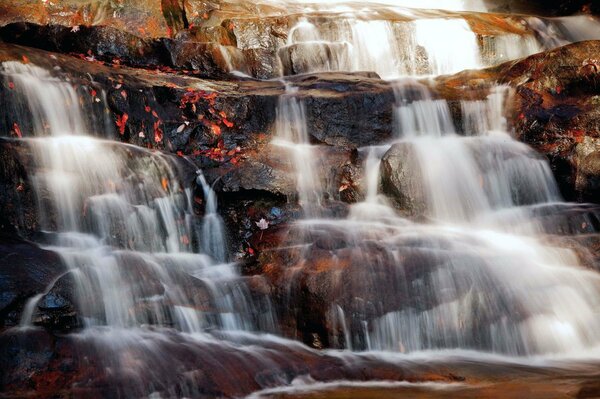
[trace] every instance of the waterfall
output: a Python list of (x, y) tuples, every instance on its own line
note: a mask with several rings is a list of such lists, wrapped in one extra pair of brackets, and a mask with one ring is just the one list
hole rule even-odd
[[(251, 293), (236, 272), (236, 265), (227, 263), (223, 222), (217, 213), (216, 196), (199, 170), (197, 182), (204, 192), (206, 208), (202, 220), (197, 220), (191, 209), (190, 190), (179, 179), (173, 158), (136, 147), (96, 138), (87, 135), (94, 131), (94, 117), (86, 118), (79, 91), (85, 90), (53, 76), (50, 72), (31, 64), (4, 62), (1, 69), (4, 77), (15, 84), (9, 103), (14, 108), (16, 121), (30, 127), (29, 133), (36, 137), (20, 139), (31, 149), (32, 159), (29, 173), (37, 201), (40, 224), (47, 237), (42, 245), (59, 254), (70, 271), (48, 288), (48, 293), (61, 287), (72, 285), (77, 305), (86, 327), (137, 328), (145, 325), (172, 326), (185, 332), (200, 332), (210, 328), (230, 330), (251, 330), (260, 327), (269, 332), (275, 329), (271, 316), (264, 317), (256, 312)], [(45, 294), (34, 298), (28, 303), (21, 326), (29, 326), (35, 317), (37, 303)], [(26, 118), (32, 118), (32, 123), (27, 125)]]
[[(561, 198), (547, 163), (525, 145), (514, 140), (508, 132), (503, 107), (511, 91), (503, 87), (494, 89), (486, 100), (462, 103), (462, 130), (467, 136), (459, 135), (446, 102), (438, 99), (423, 86), (410, 80), (397, 82), (395, 115), (398, 137), (391, 144), (361, 149), (365, 156), (365, 202), (353, 205), (347, 220), (323, 219), (307, 220), (301, 225), (306, 237), (328, 231), (331, 236), (343, 235), (345, 244), (330, 255), (336, 262), (346, 248), (354, 250), (349, 275), (360, 279), (347, 285), (356, 289), (347, 295), (371, 298), (367, 305), (333, 303), (331, 319), (341, 335), (332, 337), (334, 342), (343, 342), (346, 348), (409, 352), (439, 349), (473, 349), (515, 355), (570, 353), (600, 344), (599, 323), (594, 316), (600, 307), (600, 279), (595, 272), (579, 267), (577, 258), (570, 250), (552, 247), (543, 241), (546, 229), (536, 222), (537, 215), (553, 211)], [(417, 222), (398, 216), (379, 192), (382, 161), (395, 148), (401, 148), (402, 169), (391, 172), (419, 178), (413, 195), (423, 200), (428, 222)], [(368, 316), (377, 309), (381, 316)], [(367, 293), (382, 292), (381, 298)], [(379, 243), (375, 252), (370, 242)]]
[(306, 216), (317, 216), (320, 212), (323, 189), (317, 171), (317, 164), (313, 146), (310, 144), (304, 106), (302, 99), (298, 98), (296, 89), (286, 84), (286, 92), (279, 99), (276, 122), (276, 137), (274, 144), (290, 153), (292, 171), (296, 174), (296, 183), (298, 195), (298, 200)]

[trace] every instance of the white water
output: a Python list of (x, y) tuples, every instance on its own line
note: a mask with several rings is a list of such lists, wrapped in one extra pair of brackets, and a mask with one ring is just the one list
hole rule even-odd
[[(344, 342), (346, 348), (409, 352), (438, 349), (469, 348), (512, 355), (567, 354), (600, 345), (600, 323), (596, 316), (600, 308), (600, 276), (579, 266), (578, 259), (572, 251), (545, 244), (543, 238), (546, 231), (535, 219), (540, 211), (532, 212), (534, 206), (552, 211), (561, 198), (546, 160), (525, 145), (514, 140), (507, 131), (504, 107), (511, 94), (507, 88), (497, 87), (486, 100), (462, 103), (462, 130), (467, 136), (459, 136), (446, 101), (434, 99), (425, 87), (411, 80), (396, 82), (396, 117), (398, 139), (392, 143), (361, 150), (365, 160), (365, 201), (352, 206), (348, 220), (314, 218), (315, 212), (297, 227), (305, 232), (302, 243), (310, 244), (310, 237), (330, 231), (332, 237), (344, 236), (347, 243), (342, 248), (354, 248), (348, 278), (366, 278), (352, 267), (369, 270), (367, 281), (354, 281), (368, 290), (348, 293), (368, 302), (382, 316), (362, 319), (365, 309), (333, 302), (328, 321), (343, 335), (331, 337), (333, 342)], [(393, 145), (405, 148), (411, 156), (403, 158), (403, 175), (416, 177), (418, 184), (404, 186), (405, 194), (424, 204), (423, 213), (431, 222), (422, 224), (398, 216), (386, 198), (379, 193), (381, 158)], [(305, 176), (314, 174), (305, 160), (295, 164)], [(343, 257), (346, 249), (333, 250), (330, 255), (332, 263)], [(376, 242), (385, 256), (371, 253), (369, 242)], [(389, 295), (410, 298), (407, 303), (391, 301)], [(299, 198), (306, 197), (305, 186), (298, 185)], [(389, 284), (400, 288), (394, 293), (389, 291)], [(385, 266), (385, 281), (380, 279)], [(289, 277), (292, 286), (294, 277), (292, 272)], [(380, 289), (382, 296), (372, 295)]]
[[(338, 21), (333, 20), (325, 26), (317, 26), (303, 18), (289, 31), (287, 45), (279, 49), (279, 56), (283, 61), (285, 74), (290, 74), (327, 71), (373, 71), (386, 80), (408, 75), (436, 74), (449, 74), (465, 69), (473, 69), (481, 66), (481, 56), (476, 37), (465, 20), (460, 18), (446, 18), (420, 19), (405, 23), (395, 23), (390, 21), (373, 19), (361, 20), (346, 17)], [(421, 48), (424, 52), (421, 60), (417, 56)], [(440, 41), (439, 36), (444, 36), (446, 40)]]
[[(419, 353), (435, 350), (474, 349), (476, 358), (487, 359), (482, 351), (521, 357), (525, 363), (538, 356), (561, 358), (590, 351), (600, 345), (600, 280), (597, 273), (583, 268), (572, 250), (554, 247), (543, 240), (551, 232), (536, 219), (536, 212), (563, 207), (546, 161), (510, 137), (502, 109), (506, 93), (501, 88), (484, 101), (462, 103), (464, 137), (459, 137), (447, 104), (422, 90), (419, 98), (409, 98), (400, 85), (395, 108), (398, 141), (360, 150), (365, 161), (365, 201), (353, 206), (346, 220), (317, 219), (321, 214), (324, 183), (320, 181), (314, 146), (310, 144), (303, 101), (291, 87), (278, 104), (276, 145), (288, 151), (297, 180), (298, 200), (308, 218), (299, 225), (306, 230), (342, 232), (356, 250), (354, 262), (369, 273), (362, 283), (372, 295), (356, 292), (365, 308), (332, 302), (330, 316), (344, 337), (336, 340), (350, 350), (381, 350), (384, 358), (392, 352)], [(58, 252), (69, 268), (77, 295), (77, 304), (86, 326), (80, 337), (104, 351), (109, 369), (138, 378), (153, 365), (166, 372), (179, 365), (160, 344), (182, 345), (191, 352), (200, 352), (199, 342), (229, 353), (233, 345), (204, 334), (207, 330), (277, 331), (277, 322), (265, 298), (259, 307), (254, 294), (239, 276), (236, 265), (227, 263), (226, 243), (214, 193), (200, 172), (196, 177), (206, 203), (202, 221), (193, 216), (190, 190), (180, 182), (174, 164), (165, 156), (88, 137), (95, 130), (82, 111), (76, 89), (37, 67), (5, 62), (2, 70), (16, 85), (16, 94), (28, 108), (16, 117), (31, 116), (34, 135), (51, 137), (24, 140), (34, 154), (33, 178), (42, 224), (51, 239), (48, 248)], [(418, 195), (423, 195), (425, 224), (401, 217), (380, 190), (382, 156), (395, 144), (410, 146), (417, 163), (408, 166), (421, 178)], [(351, 57), (340, 57), (325, 68), (373, 69), (387, 78), (413, 73), (415, 69), (402, 69), (386, 44), (394, 34), (386, 23), (358, 21), (349, 28)], [(430, 72), (444, 73), (481, 65), (473, 36), (462, 19), (437, 21), (456, 39), (445, 48), (427, 34), (439, 27), (421, 23), (422, 33), (411, 39), (427, 50)], [(302, 345), (276, 338), (252, 337), (239, 356), (265, 368), (278, 366), (286, 356), (269, 348), (274, 342), (291, 347)], [(295, 388), (266, 390), (262, 394), (365, 385), (341, 382), (322, 385), (298, 380)], [(297, 43), (327, 43), (309, 22), (296, 30)], [(27, 303), (21, 327), (30, 327), (41, 295)], [(494, 50), (507, 58), (515, 56), (512, 37)], [(148, 329), (147, 325), (176, 328), (184, 334)], [(384, 297), (396, 295), (403, 300), (390, 305)], [(235, 378), (228, 368), (216, 370), (226, 378)], [(517, 54), (537, 50), (532, 42)], [(369, 31), (380, 40), (369, 46)], [(392, 265), (383, 274), (379, 268), (388, 261)], [(427, 352), (422, 356), (428, 360), (440, 354)], [(383, 290), (392, 281), (395, 291)], [(380, 252), (372, 256), (374, 242)], [(278, 385), (290, 383), (282, 377)], [(378, 386), (400, 386), (383, 382)]]
[[(521, 58), (566, 44), (584, 40), (600, 39), (600, 20), (590, 16), (578, 16), (549, 19), (526, 17), (516, 28), (523, 31), (517, 33), (494, 23), (493, 18), (482, 24), (495, 33), (476, 34), (468, 22), (457, 14), (438, 12), (421, 14), (402, 7), (418, 6), (417, 2), (407, 5), (400, 1), (386, 6), (371, 4), (355, 4), (342, 8), (334, 4), (325, 3), (314, 9), (308, 5), (296, 24), (290, 28), (285, 45), (279, 48), (279, 57), (282, 62), (284, 75), (329, 71), (368, 71), (375, 72), (384, 79), (393, 79), (405, 76), (450, 74), (464, 70), (490, 66)], [(432, 8), (428, 2), (423, 2), (422, 9)], [(439, 8), (448, 8), (440, 2)]]
[(277, 109), (276, 129), (277, 135), (273, 143), (290, 154), (291, 168), (295, 173), (298, 196), (298, 201), (307, 216), (312, 217), (317, 216), (320, 210), (323, 191), (320, 179), (317, 175), (317, 160), (313, 148), (309, 140), (304, 105), (301, 99), (297, 97), (297, 89), (286, 85), (286, 93), (280, 97)]
[[(217, 212), (216, 196), (199, 171), (197, 182), (204, 194), (205, 208), (203, 219), (195, 217), (192, 210), (191, 190), (184, 187), (179, 180), (176, 164), (171, 158), (136, 147), (93, 138), (85, 134), (94, 130), (87, 124), (94, 119), (83, 117), (81, 101), (86, 101), (88, 97), (79, 98), (76, 88), (34, 65), (8, 62), (1, 65), (5, 78), (14, 83), (12, 104), (24, 103), (28, 106), (16, 118), (32, 118), (31, 130), (27, 134), (36, 138), (22, 139), (32, 152), (32, 168), (28, 171), (35, 191), (41, 228), (46, 231), (51, 243), (45, 247), (58, 253), (70, 271), (63, 279), (74, 285), (75, 300), (85, 326), (104, 326), (128, 328), (151, 324), (175, 327), (187, 332), (198, 332), (207, 328), (246, 329), (262, 328), (271, 332), (275, 327), (272, 315), (255, 315), (250, 293), (238, 276), (235, 265), (227, 264), (223, 222)], [(27, 326), (35, 318), (37, 302), (42, 298), (43, 294), (28, 303), (22, 325)]]

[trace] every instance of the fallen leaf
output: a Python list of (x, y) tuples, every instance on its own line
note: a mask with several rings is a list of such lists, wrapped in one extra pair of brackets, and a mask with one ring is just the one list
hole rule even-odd
[(220, 135), (221, 133), (221, 129), (218, 125), (214, 124), (211, 124), (211, 129), (214, 135)]
[(18, 124), (17, 123), (13, 123), (13, 131), (14, 131), (18, 138), (22, 138), (22, 133)]
[(124, 134), (126, 125), (128, 118), (128, 114), (126, 113), (125, 112), (122, 116), (117, 118), (116, 124), (119, 129), (119, 133), (122, 135)]
[(181, 124), (177, 129), (177, 133), (181, 133), (184, 129), (186, 125), (185, 124)]

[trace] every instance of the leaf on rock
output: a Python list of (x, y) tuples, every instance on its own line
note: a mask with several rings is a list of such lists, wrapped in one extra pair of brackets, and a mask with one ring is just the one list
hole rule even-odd
[(125, 112), (122, 116), (117, 118), (116, 124), (119, 130), (119, 132), (122, 136), (124, 134), (126, 125), (128, 118), (128, 114), (126, 113)]

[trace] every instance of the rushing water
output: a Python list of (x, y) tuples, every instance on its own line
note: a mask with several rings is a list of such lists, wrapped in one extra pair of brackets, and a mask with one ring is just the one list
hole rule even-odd
[[(493, 32), (476, 33), (472, 25), (477, 24), (454, 13), (413, 11), (405, 8), (417, 3), (396, 2), (388, 5), (362, 5), (352, 4), (342, 8), (325, 4), (315, 9), (307, 5), (303, 14), (289, 30), (286, 43), (278, 48), (278, 54), (284, 75), (326, 71), (374, 71), (386, 80), (404, 76), (449, 74), (463, 70), (495, 65), (570, 43), (585, 40), (600, 39), (600, 24), (596, 18), (589, 16), (578, 16), (548, 19), (524, 17), (518, 25), (507, 29), (497, 25), (493, 18), (481, 23)], [(450, 7), (440, 2), (439, 8), (459, 10), (465, 8), (455, 1), (456, 8)], [(267, 40), (259, 35), (255, 40)], [(433, 8), (425, 4), (420, 8)]]
[[(347, 220), (310, 218), (298, 226), (304, 231), (303, 242), (309, 245), (311, 238), (328, 231), (331, 236), (344, 236), (342, 248), (331, 250), (330, 259), (344, 259), (345, 248), (356, 248), (352, 266), (369, 270), (367, 280), (352, 282), (368, 290), (349, 293), (363, 297), (367, 304), (346, 303), (343, 295), (332, 305), (330, 317), (340, 335), (331, 338), (346, 347), (407, 352), (436, 349), (469, 348), (515, 355), (567, 353), (600, 344), (599, 323), (596, 317), (600, 304), (600, 275), (578, 266), (578, 259), (571, 251), (550, 246), (540, 240), (547, 230), (536, 222), (534, 209), (552, 211), (561, 199), (547, 162), (525, 145), (513, 140), (507, 131), (503, 108), (511, 90), (499, 86), (485, 101), (463, 102), (463, 129), (467, 136), (458, 135), (446, 102), (433, 97), (424, 86), (409, 80), (397, 82), (396, 116), (398, 139), (388, 145), (365, 149), (366, 201), (354, 206)], [(378, 194), (383, 168), (381, 158), (400, 157), (397, 173), (403, 194), (423, 207), (417, 210), (427, 216), (431, 222), (422, 224), (397, 216), (387, 201)], [(370, 289), (410, 300), (392, 300), (368, 294)], [(302, 161), (296, 164), (306, 176), (310, 163)], [(362, 280), (366, 275), (350, 270), (348, 274)], [(378, 250), (369, 249), (371, 241), (378, 242)], [(290, 108), (280, 107), (279, 112), (290, 112)], [(298, 191), (306, 189), (305, 185), (298, 184)], [(298, 196), (314, 195), (312, 191)]]
[[(41, 227), (46, 233), (47, 248), (59, 253), (70, 272), (60, 280), (73, 285), (77, 303), (86, 326), (108, 326), (118, 328), (132, 328), (150, 324), (175, 327), (183, 331), (198, 332), (213, 326), (223, 329), (251, 330), (259, 327), (268, 332), (275, 328), (272, 315), (254, 315), (251, 295), (237, 274), (235, 265), (227, 264), (223, 224), (218, 214), (215, 194), (198, 170), (197, 182), (203, 191), (206, 207), (203, 218), (195, 216), (192, 204), (192, 190), (179, 180), (178, 166), (171, 158), (135, 147), (90, 137), (95, 118), (84, 118), (75, 88), (37, 66), (6, 61), (1, 70), (15, 85), (13, 104), (26, 104), (25, 111), (15, 112), (18, 122), (26, 125), (26, 117), (31, 117), (32, 132), (38, 137), (23, 140), (32, 151), (34, 169), (30, 173), (38, 204), (38, 213)], [(37, 296), (28, 303), (21, 325), (26, 327), (35, 316), (35, 306), (42, 296)]]
[[(317, 255), (324, 264), (339, 266), (340, 285), (326, 315), (332, 350), (320, 352), (271, 334), (282, 333), (267, 292), (240, 275), (237, 264), (230, 262), (225, 228), (218, 209), (217, 197), (201, 170), (195, 171), (194, 181), (182, 181), (182, 164), (170, 156), (99, 138), (111, 136), (102, 93), (95, 108), (81, 103), (79, 88), (30, 63), (3, 62), (0, 72), (15, 85), (8, 105), (17, 122), (35, 137), (20, 139), (33, 155), (28, 171), (38, 203), (41, 246), (58, 253), (69, 270), (26, 304), (18, 331), (32, 331), (40, 302), (70, 286), (84, 328), (75, 337), (81, 348), (93, 346), (105, 369), (123, 378), (124, 396), (185, 397), (206, 393), (193, 374), (194, 362), (206, 362), (218, 378), (234, 386), (242, 369), (244, 376), (265, 368), (273, 373), (253, 374), (250, 379), (258, 397), (287, 392), (366, 385), (349, 382), (321, 383), (311, 379), (311, 367), (334, 378), (368, 378), (361, 369), (377, 360), (396, 364), (440, 357), (439, 352), (469, 350), (469, 356), (485, 363), (498, 354), (519, 362), (581, 355), (600, 346), (600, 275), (581, 264), (578, 254), (559, 243), (560, 233), (588, 225), (584, 206), (563, 203), (547, 161), (511, 136), (503, 108), (512, 94), (507, 87), (496, 87), (486, 100), (461, 102), (461, 121), (453, 120), (449, 105), (413, 79), (395, 79), (394, 121), (396, 137), (389, 142), (357, 149), (364, 164), (364, 200), (351, 206), (346, 218), (327, 218), (327, 184), (319, 173), (317, 145), (312, 143), (301, 93), (289, 84), (277, 104), (274, 144), (288, 153), (297, 188), (297, 201), (304, 211), (284, 249), (302, 250), (303, 261)], [(536, 37), (512, 35), (481, 43), (464, 17), (415, 19), (403, 24), (352, 16), (324, 26), (305, 16), (292, 28), (278, 54), (289, 74), (319, 71), (375, 71), (387, 79), (410, 75), (451, 73), (518, 57), (562, 43), (560, 37), (540, 34), (558, 29), (564, 37), (585, 38), (599, 34), (586, 21), (558, 20), (548, 24), (532, 17), (529, 22), (539, 33)], [(193, 207), (194, 183), (203, 197), (202, 217)], [(285, 270), (289, 292), (295, 287), (298, 269)], [(419, 388), (453, 390), (462, 385), (434, 384)], [(402, 205), (386, 184), (393, 180), (404, 200)], [(394, 389), (405, 384), (381, 382), (369, 386)], [(163, 392), (161, 384), (168, 380), (179, 389)], [(330, 244), (315, 250), (315, 243), (325, 236)], [(564, 216), (571, 210), (580, 210), (579, 217)]]

